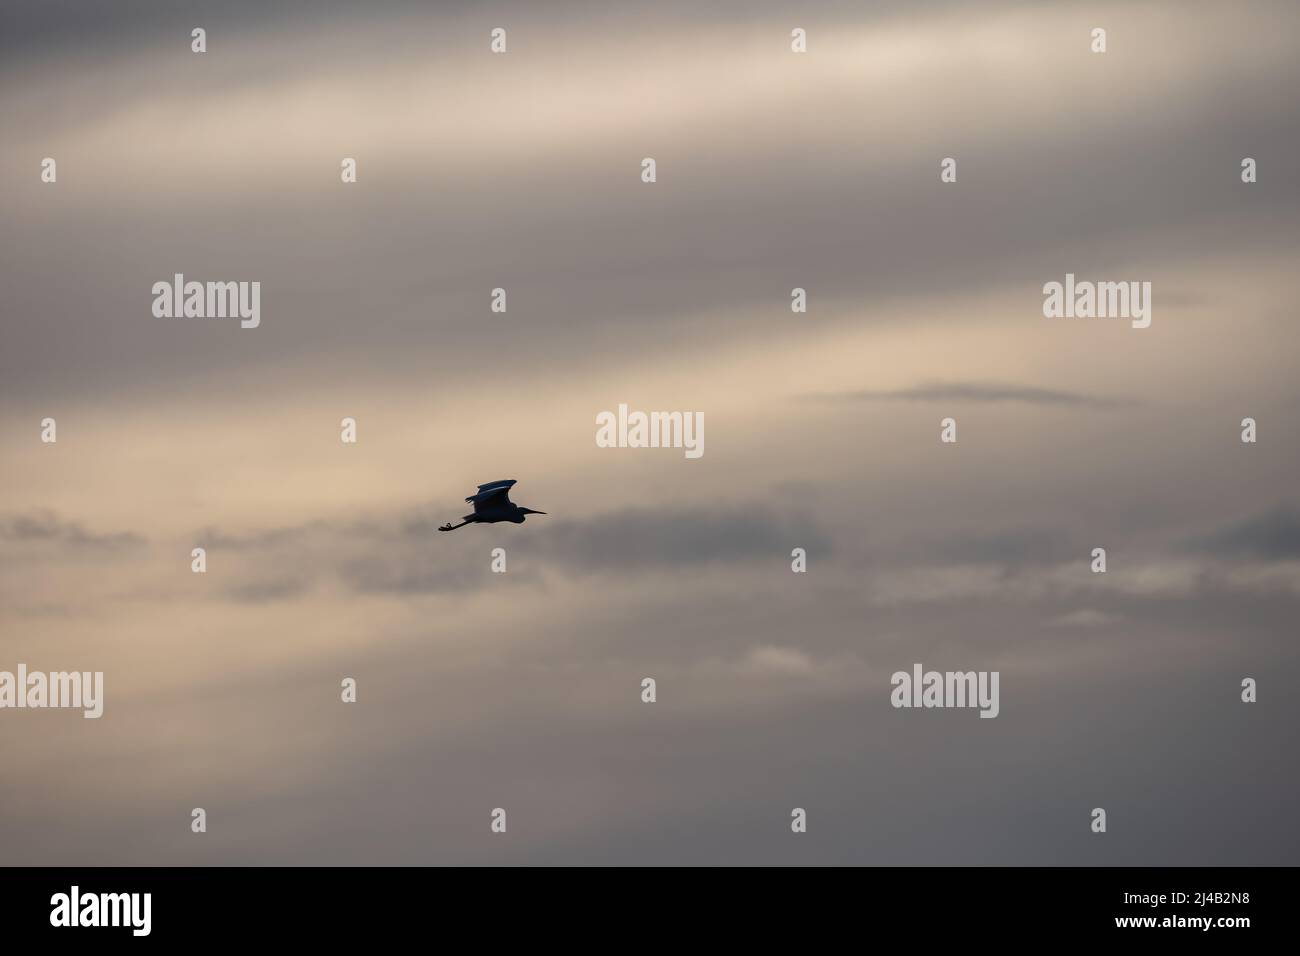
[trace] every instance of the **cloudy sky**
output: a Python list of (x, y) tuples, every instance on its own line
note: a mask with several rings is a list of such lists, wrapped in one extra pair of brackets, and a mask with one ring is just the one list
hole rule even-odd
[[(855, 3), (249, 3), (6, 3), (0, 10), (0, 276), (5, 294), (0, 362), (0, 670), (103, 670), (104, 718), (65, 711), (0, 711), (0, 862), (78, 864), (485, 863), (1296, 864), (1296, 625), (1300, 604), (1296, 161), (1300, 148), (1300, 11), (1293, 2)], [(914, 665), (1001, 672), (1001, 715), (890, 707), (890, 674)], [(595, 414), (618, 406), (703, 412), (706, 454), (596, 447)], [(154, 317), (151, 286), (179, 272), (194, 280), (260, 280), (262, 323)], [(1042, 285), (1065, 277), (1152, 282), (1153, 320), (1044, 319)], [(516, 477), (515, 500), (548, 516), (438, 535), (477, 483)], [(340, 183), (341, 158), (357, 158), (358, 183)], [(493, 287), (508, 289), (508, 313), (488, 311)], [(791, 808), (807, 808), (808, 833), (790, 833)], [(1091, 808), (1107, 809), (1108, 833), (1089, 832)], [(939, 182), (941, 158), (957, 158), (957, 183)], [(1242, 678), (1259, 681), (1259, 703), (1240, 702)], [(507, 55), (487, 49), (496, 26), (508, 29)], [(939, 420), (952, 416), (959, 442), (940, 444)], [(340, 442), (341, 418), (358, 420), (358, 443)], [(494, 807), (508, 810), (508, 834), (489, 832)], [(791, 313), (793, 287), (808, 289), (808, 314)], [(190, 833), (191, 808), (207, 810), (208, 833)], [(1107, 574), (1089, 571), (1092, 548), (1107, 548)], [(808, 53), (790, 52), (792, 28), (807, 29)], [(657, 679), (658, 702), (641, 703), (641, 678)], [(191, 574), (190, 549), (202, 546), (209, 571)], [(1258, 443), (1239, 440), (1245, 416), (1258, 420)], [(42, 158), (57, 159), (57, 183), (40, 182)], [(1241, 183), (1245, 156), (1258, 160), (1259, 182)], [(57, 419), (57, 444), (39, 440), (44, 417)], [(207, 54), (189, 50), (195, 26), (207, 29)], [(507, 549), (508, 573), (488, 569), (495, 547)], [(1089, 52), (1096, 26), (1108, 30), (1106, 54)], [(639, 180), (645, 156), (657, 159), (657, 183)], [(351, 676), (359, 702), (340, 702), (340, 680)], [(790, 572), (796, 547), (808, 550), (808, 573)]]

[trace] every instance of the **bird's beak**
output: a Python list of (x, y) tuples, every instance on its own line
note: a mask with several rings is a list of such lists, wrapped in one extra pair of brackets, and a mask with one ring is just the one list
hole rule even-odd
[(537, 514), (545, 515), (548, 513), (541, 511), (530, 510), (530, 513)]

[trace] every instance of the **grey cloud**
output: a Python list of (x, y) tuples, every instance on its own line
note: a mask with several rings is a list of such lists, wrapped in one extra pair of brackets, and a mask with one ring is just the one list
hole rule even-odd
[(541, 550), (575, 568), (592, 573), (611, 568), (629, 568), (649, 566), (680, 567), (723, 561), (739, 561), (769, 558), (774, 561), (788, 560), (792, 547), (803, 547), (812, 555), (823, 555), (830, 551), (830, 537), (805, 519), (775, 514), (764, 505), (682, 509), (631, 509), (585, 519), (557, 522), (556, 527), (538, 539)]
[(1300, 559), (1300, 513), (1289, 507), (1281, 506), (1226, 527), (1190, 542), (1192, 549), (1234, 556), (1248, 556), (1274, 560)]
[(250, 581), (231, 588), (226, 592), (231, 599), (239, 603), (258, 604), (298, 597), (307, 592), (308, 586), (305, 580), (295, 577), (283, 577), (266, 580)]
[[(768, 504), (757, 501), (716, 508), (632, 509), (579, 518), (559, 518), (555, 514), (529, 520), (526, 535), (512, 525), (473, 526), (444, 535), (435, 529), (447, 519), (447, 507), (420, 508), (412, 515), (333, 523), (325, 521), (236, 535), (209, 528), (200, 539), (211, 546), (241, 551), (262, 551), (268, 572), (282, 561), (285, 547), (308, 550), (314, 557), (314, 571), (298, 570), (319, 578), (335, 574), (345, 585), (365, 593), (449, 593), (481, 588), (493, 579), (481, 552), (485, 544), (506, 546), (509, 551), (529, 556), (532, 566), (560, 567), (588, 575), (637, 568), (677, 569), (711, 564), (759, 561), (788, 562), (793, 547), (803, 547), (814, 560), (833, 552), (832, 537), (814, 521), (776, 513)], [(294, 594), (307, 586), (296, 579), (291, 590), (278, 584), (242, 586), (230, 594), (238, 600), (255, 600)], [(536, 580), (534, 572), (511, 570), (511, 578)], [(308, 535), (318, 536), (314, 544), (307, 546)]]
[(906, 388), (887, 390), (864, 390), (806, 396), (816, 399), (851, 401), (910, 401), (925, 402), (950, 401), (1000, 403), (1018, 403), (1036, 405), (1108, 408), (1131, 406), (1136, 402), (1127, 398), (1098, 396), (1044, 387), (984, 382), (954, 382), (925, 384)]
[(1088, 552), (1078, 550), (1070, 535), (1054, 529), (1027, 529), (988, 534), (956, 533), (928, 543), (922, 551), (914, 552), (917, 557), (932, 563), (937, 561), (962, 562), (989, 562), (1012, 565), (1031, 563), (1038, 564), (1053, 564)]
[(344, 583), (360, 593), (381, 594), (443, 594), (464, 593), (486, 586), (489, 582), (491, 573), (485, 560), (471, 566), (463, 561), (434, 555), (431, 561), (423, 553), (407, 556), (376, 553), (345, 561), (337, 571)]
[(203, 528), (195, 533), (194, 540), (207, 549), (217, 549), (240, 551), (270, 548), (298, 543), (313, 531), (329, 530), (330, 526), (327, 522), (319, 521), (303, 524), (266, 529), (242, 534), (232, 534), (211, 526)]
[(146, 543), (146, 538), (129, 531), (102, 533), (88, 530), (81, 522), (63, 519), (54, 511), (47, 509), (38, 509), (21, 514), (11, 515), (0, 520), (0, 540), (24, 543), (33, 542), (50, 542), (74, 546), (83, 546), (93, 548), (118, 549), (139, 547)]
[(1086, 628), (1108, 626), (1115, 624), (1119, 619), (1116, 614), (1104, 612), (1089, 608), (1082, 608), (1053, 617), (1047, 622), (1049, 626), (1055, 627), (1078, 628)]
[[(391, 525), (388, 533), (376, 530), (363, 556), (347, 560), (340, 573), (346, 582), (365, 592), (441, 593), (485, 586), (493, 577), (481, 556), (467, 569), (464, 549), (492, 534), (490, 546), (504, 545), (509, 553), (527, 556), (529, 567), (565, 568), (588, 575), (632, 569), (676, 569), (715, 564), (757, 561), (788, 562), (793, 547), (803, 547), (815, 558), (831, 552), (831, 538), (813, 523), (775, 514), (765, 505), (758, 503), (715, 509), (697, 508), (632, 509), (577, 519), (556, 519), (554, 515), (529, 520), (527, 537), (511, 538), (520, 531), (512, 526), (472, 526), (445, 535), (437, 532), (433, 518), (411, 518)], [(510, 571), (513, 579), (534, 574)]]
[[(203, 0), (146, 0), (110, 5), (61, 0), (9, 4), (0, 9), (0, 64), (20, 63), (65, 52), (84, 51), (89, 44), (106, 51), (128, 50), (175, 41), (188, 48), (190, 28), (202, 25), (219, 40), (255, 33), (333, 24), (345, 28), (373, 20), (376, 16), (405, 17), (415, 14), (442, 36), (450, 26), (466, 34), (484, 22), (471, 16), (477, 5), (470, 0), (388, 0), (359, 7), (353, 0), (225, 0), (217, 6)], [(615, 40), (629, 20), (628, 12), (605, 4), (593, 4), (586, 0), (552, 0), (540, 11), (531, 4), (505, 4), (493, 10), (497, 19), (508, 16), (508, 25), (523, 27), (571, 17), (602, 25)], [(685, 18), (696, 25), (702, 19), (731, 24), (784, 14), (789, 5), (775, 0), (717, 0), (703, 8), (692, 0), (661, 0), (653, 6), (657, 14)], [(864, 9), (854, 0), (815, 0), (802, 7), (803, 20), (863, 15)], [(873, 4), (867, 12), (874, 16), (895, 15), (910, 8), (904, 0)], [(941, 0), (936, 6), (960, 6), (964, 0)], [(410, 29), (418, 35), (418, 20)]]

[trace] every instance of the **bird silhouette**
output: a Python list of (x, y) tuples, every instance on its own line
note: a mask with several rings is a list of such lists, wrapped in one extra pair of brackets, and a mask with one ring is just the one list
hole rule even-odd
[(511, 502), (508, 496), (509, 489), (516, 484), (516, 480), (502, 480), (478, 486), (478, 492), (464, 500), (474, 504), (474, 513), (464, 516), (460, 524), (448, 523), (439, 527), (438, 531), (450, 531), (471, 523), (488, 523), (507, 522), (522, 524), (527, 514), (547, 514), (544, 512), (518, 506)]

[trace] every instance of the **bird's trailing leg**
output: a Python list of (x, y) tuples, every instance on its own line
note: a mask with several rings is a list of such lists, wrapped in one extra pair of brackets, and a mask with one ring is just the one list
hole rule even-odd
[(463, 521), (459, 524), (452, 525), (450, 522), (438, 528), (439, 531), (452, 531), (471, 522)]

